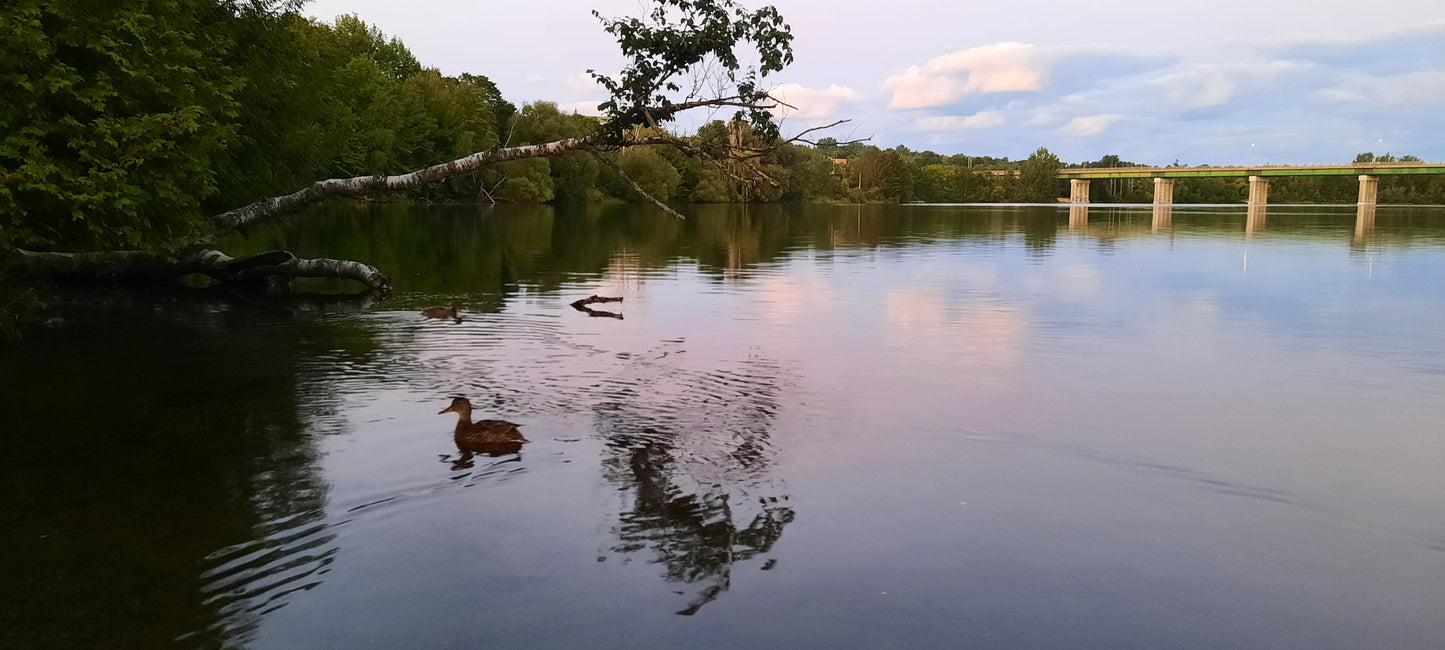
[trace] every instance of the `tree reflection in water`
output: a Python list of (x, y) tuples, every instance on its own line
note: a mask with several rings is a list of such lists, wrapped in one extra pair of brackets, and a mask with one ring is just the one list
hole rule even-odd
[[(1, 483), (9, 499), (0, 512), (0, 541), (11, 551), (0, 564), (10, 590), (0, 590), (0, 647), (167, 647), (176, 643), (207, 648), (248, 644), (265, 613), (285, 605), (291, 595), (319, 584), (338, 550), (334, 529), (325, 519), (329, 487), (319, 471), (316, 435), (335, 431), (335, 420), (302, 406), (331, 400), (329, 385), (306, 377), (302, 360), (339, 340), (348, 341), (348, 353), (365, 356), (375, 351), (366, 332), (304, 318), (273, 328), (277, 313), (368, 309), (371, 297), (246, 296), (217, 290), (180, 291), (146, 295), (105, 292), (61, 306), (74, 321), (62, 330), (36, 332), (6, 356), (7, 372), (0, 374), (0, 416), (17, 434), (0, 436), (8, 464)], [(66, 387), (64, 398), (84, 408), (67, 407), (62, 426), (56, 425), (57, 387)]]
[[(780, 404), (780, 368), (769, 362), (750, 360), (738, 371), (685, 372), (673, 368), (657, 374), (644, 366), (634, 368), (643, 376), (619, 380), (609, 394), (611, 398), (595, 407), (598, 431), (607, 439), (610, 455), (604, 459), (604, 475), (631, 495), (613, 531), (618, 541), (609, 550), (629, 561), (634, 554), (649, 553), (651, 562), (663, 565), (665, 581), (696, 586), (686, 607), (675, 613), (690, 616), (730, 588), (733, 565), (769, 552), (795, 514), (765, 470), (771, 459), (770, 430)], [(770, 559), (760, 568), (769, 569), (776, 563)]]

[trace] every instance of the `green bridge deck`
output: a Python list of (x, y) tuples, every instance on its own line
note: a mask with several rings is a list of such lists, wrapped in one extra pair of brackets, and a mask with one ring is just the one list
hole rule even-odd
[(1402, 163), (1366, 163), (1347, 165), (1322, 165), (1231, 167), (1177, 167), (1077, 168), (1060, 170), (1058, 177), (1062, 179), (1172, 178), (1235, 177), (1257, 176), (1266, 177), (1301, 176), (1334, 176), (1430, 174), (1445, 174), (1445, 163), (1406, 162)]

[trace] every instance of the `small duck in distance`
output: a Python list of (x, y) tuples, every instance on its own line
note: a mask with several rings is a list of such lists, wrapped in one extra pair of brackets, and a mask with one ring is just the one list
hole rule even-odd
[(530, 442), (519, 431), (520, 425), (506, 421), (485, 419), (474, 422), (471, 419), (472, 405), (465, 397), (457, 397), (452, 400), (451, 405), (437, 414), (457, 413), (459, 417), (455, 430), (455, 440), (459, 447), (466, 449), (479, 446), (506, 444), (517, 444)]
[(422, 310), (421, 313), (425, 318), (444, 319), (450, 318), (456, 322), (460, 323), (462, 319), (456, 306), (434, 306)]

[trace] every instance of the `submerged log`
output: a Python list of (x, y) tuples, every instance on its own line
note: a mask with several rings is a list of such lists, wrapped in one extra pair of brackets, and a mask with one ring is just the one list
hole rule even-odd
[(19, 261), (14, 267), (17, 271), (31, 276), (57, 280), (102, 279), (154, 281), (175, 279), (188, 274), (202, 274), (224, 283), (258, 282), (273, 277), (331, 277), (358, 281), (370, 289), (384, 293), (391, 292), (390, 279), (373, 267), (359, 262), (326, 258), (300, 258), (288, 251), (271, 251), (243, 258), (234, 258), (214, 249), (199, 249), (174, 257), (134, 251), (95, 253), (77, 253), (18, 251)]
[(588, 305), (596, 303), (623, 302), (623, 297), (605, 297), (594, 295), (587, 298), (577, 300), (571, 303), (571, 306), (575, 308), (579, 308), (584, 305)]
[(623, 297), (605, 297), (595, 295), (572, 302), (569, 305), (578, 311), (585, 313), (591, 317), (605, 317), (619, 319), (623, 319), (623, 315), (615, 312), (591, 309), (587, 305), (598, 303), (620, 302), (623, 301)]

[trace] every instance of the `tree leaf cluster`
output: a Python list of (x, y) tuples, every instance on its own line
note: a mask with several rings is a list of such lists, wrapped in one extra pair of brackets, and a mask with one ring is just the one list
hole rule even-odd
[[(765, 137), (778, 138), (777, 126), (769, 111), (759, 103), (769, 98), (759, 84), (768, 74), (779, 72), (793, 61), (791, 30), (774, 7), (769, 6), (749, 12), (731, 0), (657, 0), (646, 17), (607, 18), (594, 11), (606, 32), (613, 35), (628, 62), (616, 77), (588, 70), (594, 80), (608, 92), (609, 98), (598, 107), (604, 112), (605, 140), (620, 146), (630, 129), (637, 127), (662, 128), (701, 90), (706, 89), (715, 97), (729, 97), (740, 109), (733, 120), (748, 122)], [(739, 44), (751, 43), (759, 60), (754, 64), (744, 66), (737, 53)], [(688, 73), (697, 74), (681, 102), (673, 99), (685, 91), (681, 77)]]
[[(17, 0), (0, 5), (1, 75), (6, 89), (0, 99), (0, 247), (75, 250), (135, 249), (172, 250), (202, 237), (208, 216), (267, 196), (288, 193), (320, 178), (399, 173), (494, 147), (515, 111), (486, 76), (449, 77), (423, 67), (403, 44), (350, 15), (325, 24), (298, 15), (296, 2), (189, 0), (145, 0), (123, 3), (87, 3)], [(472, 198), (474, 184), (427, 190), (433, 195)]]

